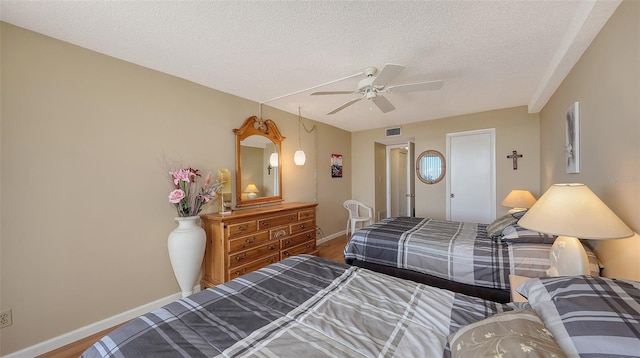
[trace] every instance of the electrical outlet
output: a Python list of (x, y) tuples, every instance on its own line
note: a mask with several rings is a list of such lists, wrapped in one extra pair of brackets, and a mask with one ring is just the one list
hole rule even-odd
[(12, 313), (11, 309), (8, 310), (0, 312), (0, 328), (3, 328), (7, 326), (12, 325)]

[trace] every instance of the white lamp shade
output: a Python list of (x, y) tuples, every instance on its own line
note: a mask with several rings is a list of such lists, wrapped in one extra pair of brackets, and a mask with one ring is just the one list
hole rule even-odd
[(221, 168), (219, 169), (218, 170), (218, 181), (223, 182), (223, 186), (220, 191), (222, 193), (231, 193), (231, 175), (230, 171), (226, 168)]
[(306, 156), (304, 152), (305, 151), (299, 150), (295, 152), (294, 157), (294, 161), (296, 165), (301, 166), (305, 164), (306, 160)]
[(505, 198), (502, 202), (501, 205), (506, 207), (527, 209), (534, 205), (536, 201), (534, 196), (527, 190), (512, 190)]
[(634, 232), (584, 184), (554, 184), (547, 190), (517, 223), (524, 228), (554, 235), (575, 237), (585, 239), (611, 239), (631, 237)]
[(270, 156), (270, 165), (273, 167), (278, 167), (279, 164), (278, 155), (277, 153), (272, 153)]
[(244, 191), (246, 193), (248, 193), (247, 196), (248, 199), (253, 199), (257, 197), (257, 194), (259, 191), (255, 184), (248, 184)]

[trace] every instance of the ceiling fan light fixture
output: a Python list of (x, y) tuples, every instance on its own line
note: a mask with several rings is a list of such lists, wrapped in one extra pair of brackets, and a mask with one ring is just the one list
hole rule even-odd
[[(383, 113), (388, 113), (396, 108), (385, 98), (384, 94), (437, 90), (442, 88), (443, 80), (395, 85), (387, 87), (387, 85), (399, 75), (405, 68), (405, 66), (394, 64), (387, 64), (379, 73), (375, 67), (368, 67), (362, 72), (367, 76), (358, 83), (357, 91), (334, 91), (314, 92), (310, 95), (327, 95), (348, 94), (353, 93), (360, 94), (360, 96), (349, 101), (327, 113), (327, 115), (332, 115), (346, 108), (363, 99), (371, 100)], [(372, 107), (370, 104), (370, 111)]]

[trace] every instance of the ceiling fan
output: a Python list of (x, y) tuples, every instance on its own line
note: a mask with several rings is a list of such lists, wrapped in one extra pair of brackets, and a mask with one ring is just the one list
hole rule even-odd
[(437, 90), (443, 86), (443, 80), (398, 85), (386, 87), (386, 85), (404, 70), (405, 66), (393, 64), (387, 64), (379, 73), (375, 78), (374, 76), (377, 72), (376, 67), (368, 67), (364, 69), (364, 73), (367, 77), (358, 83), (358, 89), (355, 91), (337, 91), (313, 92), (309, 95), (325, 95), (348, 94), (360, 94), (360, 96), (356, 97), (327, 113), (327, 115), (332, 115), (365, 98), (372, 101), (383, 113), (391, 112), (396, 108), (381, 94), (388, 93), (403, 93), (420, 91)]

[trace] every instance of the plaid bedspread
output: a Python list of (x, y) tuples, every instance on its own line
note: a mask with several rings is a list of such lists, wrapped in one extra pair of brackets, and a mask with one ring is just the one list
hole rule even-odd
[[(456, 282), (497, 289), (510, 290), (509, 273), (529, 277), (544, 277), (549, 266), (549, 255), (551, 244), (513, 243), (492, 240), (487, 237), (486, 225), (482, 224), (410, 217), (396, 217), (386, 219), (356, 231), (349, 241), (344, 252), (345, 261), (357, 260), (416, 271)], [(587, 250), (591, 266), (592, 275), (597, 276), (599, 271), (596, 257), (591, 251)]]
[(369, 271), (336, 263), (312, 256), (302, 255), (287, 259), (229, 282), (176, 301), (136, 319), (107, 335), (85, 352), (82, 357), (332, 357), (441, 357), (448, 354), (446, 336), (460, 327), (499, 312), (510, 310), (510, 306), (466, 296)]

